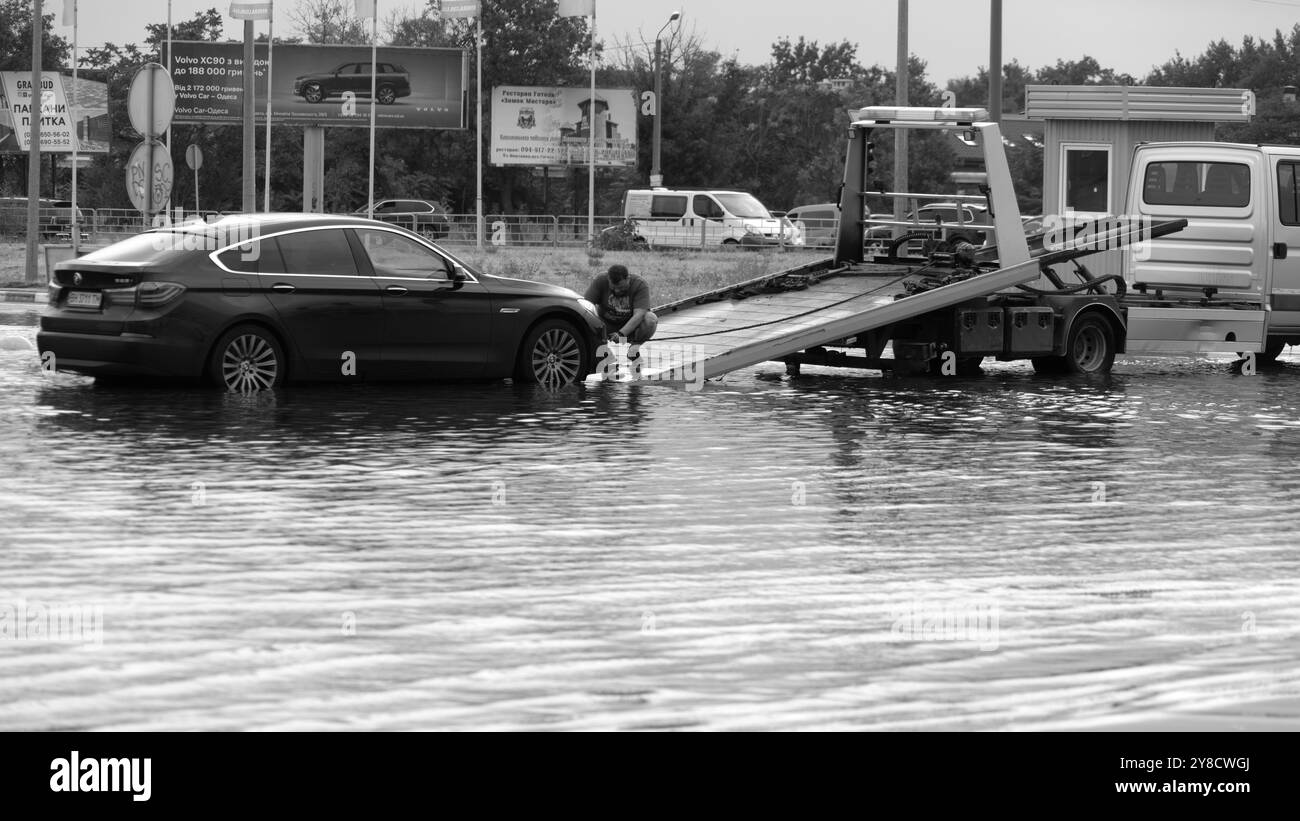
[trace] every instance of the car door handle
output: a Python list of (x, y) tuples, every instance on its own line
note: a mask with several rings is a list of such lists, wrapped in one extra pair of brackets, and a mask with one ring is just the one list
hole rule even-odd
[(276, 283), (271, 286), (271, 290), (281, 293), (291, 293), (296, 290), (295, 286), (285, 283)]
[(1286, 259), (1288, 255), (1288, 245), (1284, 242), (1277, 242), (1273, 244), (1273, 255), (1275, 259), (1282, 260)]
[(405, 287), (396, 285), (390, 285), (385, 288), (386, 292), (391, 294), (398, 295), (406, 294), (409, 290)]

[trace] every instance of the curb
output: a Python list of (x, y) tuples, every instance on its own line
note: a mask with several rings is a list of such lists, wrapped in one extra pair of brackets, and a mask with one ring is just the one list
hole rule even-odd
[(38, 304), (38, 297), (43, 296), (43, 290), (39, 289), (34, 289), (30, 290), (0, 290), (0, 302), (11, 303), (19, 303)]

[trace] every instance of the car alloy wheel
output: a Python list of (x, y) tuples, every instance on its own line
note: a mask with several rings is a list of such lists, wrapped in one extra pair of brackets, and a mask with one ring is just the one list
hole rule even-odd
[(553, 390), (579, 381), (585, 374), (584, 364), (586, 359), (584, 345), (571, 325), (561, 320), (549, 320), (542, 323), (530, 333), (522, 349), (517, 375), (525, 381)]
[(308, 102), (313, 104), (321, 102), (324, 98), (321, 86), (319, 84), (313, 83), (307, 85), (303, 90), (304, 99)]
[(396, 94), (394, 89), (390, 86), (380, 86), (377, 91), (377, 99), (380, 104), (389, 105), (393, 103), (396, 99)]
[(285, 367), (282, 349), (274, 337), (262, 328), (245, 324), (227, 332), (217, 344), (211, 365), (212, 374), (218, 385), (231, 392), (252, 393), (277, 388), (283, 384)]

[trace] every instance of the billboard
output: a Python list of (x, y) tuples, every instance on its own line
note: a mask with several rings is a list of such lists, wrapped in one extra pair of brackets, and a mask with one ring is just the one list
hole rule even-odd
[(111, 132), (108, 116), (107, 84), (78, 78), (74, 89), (73, 79), (54, 72), (42, 72), (39, 104), (33, 101), (31, 72), (0, 72), (0, 152), (28, 152), (30, 145), (30, 118), (34, 105), (41, 113), (41, 152), (72, 153), (74, 136), (78, 138), (77, 151), (85, 153), (104, 153), (108, 151)]
[(495, 165), (519, 165), (544, 166), (587, 165), (591, 134), (589, 123), (595, 121), (595, 164), (602, 166), (635, 166), (637, 157), (636, 126), (636, 97), (633, 89), (597, 89), (593, 104), (591, 90), (582, 88), (495, 87), (492, 94), (492, 129), (490, 162)]
[[(275, 124), (368, 127), (370, 119), (371, 49), (363, 46), (300, 45), (276, 45), (272, 53), (272, 117)], [(382, 47), (377, 50), (375, 125), (382, 128), (458, 129), (466, 128), (466, 53), (463, 49)], [(175, 124), (241, 124), (243, 112), (243, 46), (239, 43), (173, 41), (173, 79), (176, 89)], [(255, 109), (257, 122), (265, 122), (267, 83), (267, 44), (255, 44)]]

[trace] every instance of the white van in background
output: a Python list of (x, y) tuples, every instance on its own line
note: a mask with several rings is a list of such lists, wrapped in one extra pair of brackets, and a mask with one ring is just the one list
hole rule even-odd
[(718, 245), (776, 246), (796, 244), (795, 232), (789, 222), (773, 216), (764, 205), (749, 193), (731, 190), (655, 189), (628, 190), (623, 196), (623, 217), (635, 221), (637, 235), (653, 247), (698, 247)]

